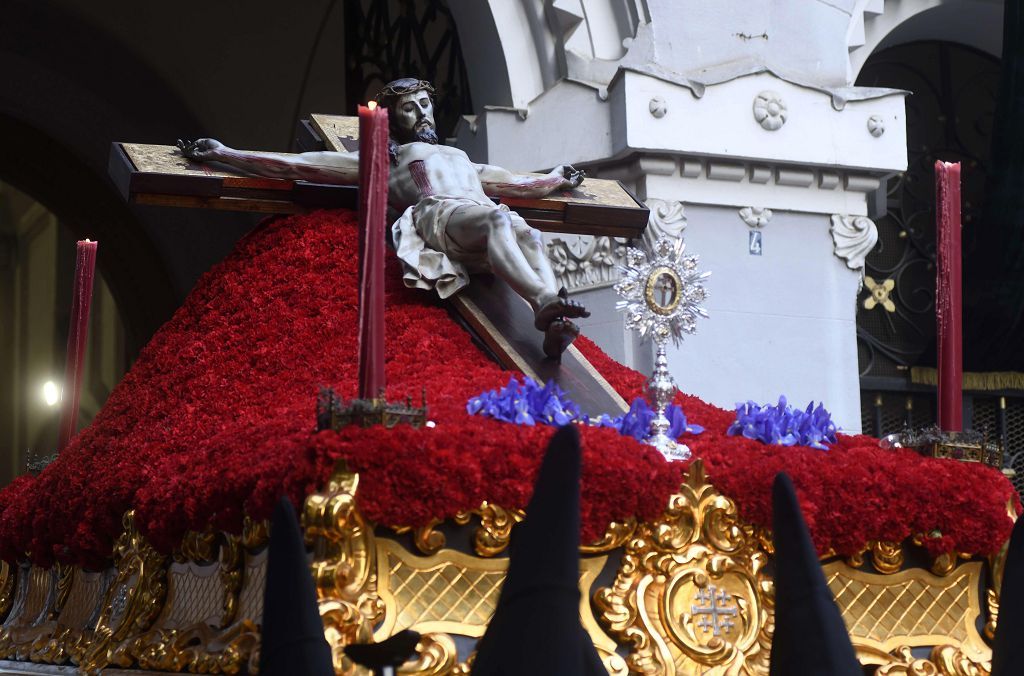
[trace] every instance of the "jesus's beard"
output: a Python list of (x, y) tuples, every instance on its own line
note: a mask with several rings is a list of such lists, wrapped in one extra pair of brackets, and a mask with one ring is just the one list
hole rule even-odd
[(438, 144), (438, 138), (435, 127), (429, 125), (423, 125), (415, 130), (414, 133), (415, 141), (431, 144)]

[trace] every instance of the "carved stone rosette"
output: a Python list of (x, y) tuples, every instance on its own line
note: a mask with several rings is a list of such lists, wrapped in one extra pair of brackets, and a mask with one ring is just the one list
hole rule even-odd
[(618, 573), (611, 587), (599, 589), (595, 596), (601, 622), (630, 650), (626, 661), (631, 672), (645, 674), (702, 674), (767, 673), (772, 621), (773, 585), (764, 571), (768, 555), (758, 547), (758, 540), (739, 526), (735, 503), (721, 495), (706, 480), (701, 461), (692, 464), (687, 482), (670, 499), (668, 508), (659, 520), (641, 524), (627, 542)]

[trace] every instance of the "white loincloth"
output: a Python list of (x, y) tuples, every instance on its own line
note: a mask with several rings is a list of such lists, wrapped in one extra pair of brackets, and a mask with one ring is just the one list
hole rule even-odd
[(397, 254), (404, 266), (403, 281), (408, 288), (435, 289), (441, 298), (448, 298), (469, 283), (469, 273), (489, 270), (485, 249), (477, 252), (464, 250), (446, 234), (446, 227), (453, 213), (460, 208), (468, 206), (481, 206), (508, 211), (505, 205), (496, 205), (489, 200), (483, 202), (468, 198), (434, 195), (423, 199), (415, 205), (408, 208), (392, 226), (392, 235)]

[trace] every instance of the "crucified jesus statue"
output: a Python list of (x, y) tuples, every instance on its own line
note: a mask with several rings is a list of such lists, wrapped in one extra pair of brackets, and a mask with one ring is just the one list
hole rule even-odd
[[(542, 197), (556, 191), (573, 189), (582, 183), (585, 174), (565, 164), (542, 176), (516, 174), (500, 167), (472, 163), (463, 150), (439, 144), (433, 116), (433, 87), (429, 82), (406, 77), (390, 83), (376, 95), (377, 104), (388, 108), (391, 164), (388, 201), (393, 217), (392, 235), (397, 255), (403, 261), (405, 285), (416, 288), (435, 289), (445, 299), (469, 283), (470, 272), (490, 272), (501, 278), (533, 307), (535, 328), (544, 332), (544, 353), (556, 359), (580, 333), (571, 319), (590, 315), (582, 305), (569, 299), (564, 288), (559, 288), (538, 231), (505, 206), (495, 205), (489, 196)], [(220, 162), (256, 175), (331, 184), (352, 184), (358, 182), (358, 152), (309, 152), (296, 155), (235, 150), (209, 138), (191, 142), (178, 141), (182, 152), (189, 160)]]

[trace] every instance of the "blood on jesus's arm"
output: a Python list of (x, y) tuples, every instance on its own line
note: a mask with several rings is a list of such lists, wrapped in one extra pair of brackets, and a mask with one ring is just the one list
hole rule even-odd
[(223, 163), (251, 174), (268, 177), (307, 181), (316, 183), (348, 185), (357, 183), (359, 170), (358, 153), (338, 152), (312, 152), (293, 154), (253, 151), (242, 151), (227, 147), (212, 139), (200, 139), (193, 143), (178, 143), (185, 157), (198, 161)]
[(517, 197), (534, 198), (543, 197), (559, 190), (570, 190), (581, 184), (585, 174), (569, 165), (559, 166), (544, 176), (516, 174), (506, 169), (491, 165), (475, 165), (485, 193), (495, 197)]

